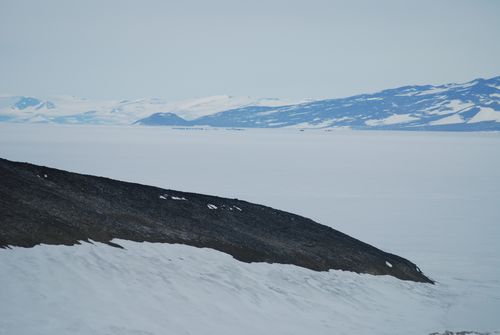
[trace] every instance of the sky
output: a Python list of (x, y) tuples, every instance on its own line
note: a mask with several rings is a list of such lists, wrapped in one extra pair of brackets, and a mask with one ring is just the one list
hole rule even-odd
[(225, 0), (185, 0), (181, 1), (157, 0), (89, 0), (81, 1), (59, 0), (0, 0), (0, 93), (21, 95), (50, 96), (65, 94), (97, 99), (125, 99), (145, 97), (163, 97), (174, 100), (224, 94), (238, 96), (289, 98), (334, 98), (412, 84), (438, 84), (469, 81), (479, 77), (487, 78), (500, 75), (500, 1), (492, 0), (345, 1), (319, 0), (289, 1), (273, 0), (233, 1)]

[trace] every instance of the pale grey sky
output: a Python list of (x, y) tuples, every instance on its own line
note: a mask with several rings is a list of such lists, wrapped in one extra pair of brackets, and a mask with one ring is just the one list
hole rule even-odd
[(0, 92), (24, 95), (46, 96), (60, 94), (68, 94), (91, 98), (113, 98), (162, 97), (176, 99), (223, 94), (259, 97), (312, 98), (344, 96), (411, 84), (435, 84), (467, 81), (476, 78), (500, 75), (500, 1), (490, 0), (347, 1), (317, 0), (292, 1), (258, 0), (250, 1), (208, 0), (160, 1), (89, 0), (81, 1), (59, 0), (0, 0)]

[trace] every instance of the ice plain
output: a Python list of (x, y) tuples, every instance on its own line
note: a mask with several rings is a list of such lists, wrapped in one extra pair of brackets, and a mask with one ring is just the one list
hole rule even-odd
[(428, 275), (437, 281), (436, 285), (415, 284), (384, 277), (364, 276), (336, 271), (319, 273), (291, 266), (263, 264), (244, 264), (215, 251), (176, 245), (142, 244), (120, 241), (127, 249), (121, 250), (98, 244), (84, 244), (76, 247), (44, 246), (27, 249), (0, 250), (0, 333), (34, 334), (72, 333), (91, 334), (200, 334), (226, 333), (321, 334), (426, 334), (433, 331), (456, 330), (494, 331), (500, 329), (500, 178), (500, 133), (466, 133), (298, 130), (294, 129), (260, 130), (101, 126), (72, 126), (0, 123), (0, 157), (167, 188), (243, 199), (303, 215), (381, 248), (412, 260)]

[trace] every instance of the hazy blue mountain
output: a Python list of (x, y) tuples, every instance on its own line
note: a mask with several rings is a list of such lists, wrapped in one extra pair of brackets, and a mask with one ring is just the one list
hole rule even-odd
[[(224, 127), (274, 128), (283, 127), (322, 128), (382, 129), (399, 130), (439, 130), (472, 131), (500, 130), (500, 76), (489, 79), (479, 79), (463, 84), (449, 84), (438, 86), (408, 86), (386, 90), (372, 94), (365, 94), (339, 99), (322, 100), (278, 107), (256, 106), (245, 106), (205, 116), (186, 122), (190, 125)], [(177, 125), (168, 121), (172, 116), (157, 113), (136, 122), (145, 125)]]
[(188, 121), (180, 117), (173, 113), (155, 113), (148, 117), (140, 120), (133, 124), (154, 125), (186, 126), (190, 125), (190, 121)]
[(82, 124), (181, 126), (198, 126), (256, 128), (278, 128), (282, 127), (331, 129), (335, 128), (403, 130), (500, 131), (500, 76), (489, 79), (478, 79), (462, 84), (406, 86), (370, 94), (363, 94), (345, 98), (307, 101), (298, 103), (276, 99), (255, 99), (248, 97), (216, 96), (177, 101), (170, 101), (160, 98), (149, 98), (132, 100), (96, 101), (70, 96), (53, 97), (49, 99), (35, 97), (0, 95), (0, 122)]
[(18, 109), (21, 110), (25, 109), (29, 107), (38, 106), (41, 104), (41, 101), (35, 98), (31, 97), (20, 97), (20, 98), (13, 106), (13, 107)]

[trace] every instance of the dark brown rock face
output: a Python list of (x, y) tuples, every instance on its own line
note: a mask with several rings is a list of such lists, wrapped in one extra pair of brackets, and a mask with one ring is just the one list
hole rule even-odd
[(192, 246), (212, 248), (226, 253), (243, 262), (262, 262), (292, 264), (318, 271), (337, 269), (377, 275), (389, 275), (405, 280), (432, 283), (413, 263), (396, 255), (387, 253), (333, 229), (303, 217), (264, 206), (239, 200), (163, 189), (99, 177), (73, 173), (50, 168), (0, 159), (0, 247), (16, 246), (31, 247), (41, 243), (70, 245), (91, 240), (112, 244), (111, 239), (187, 244)]

